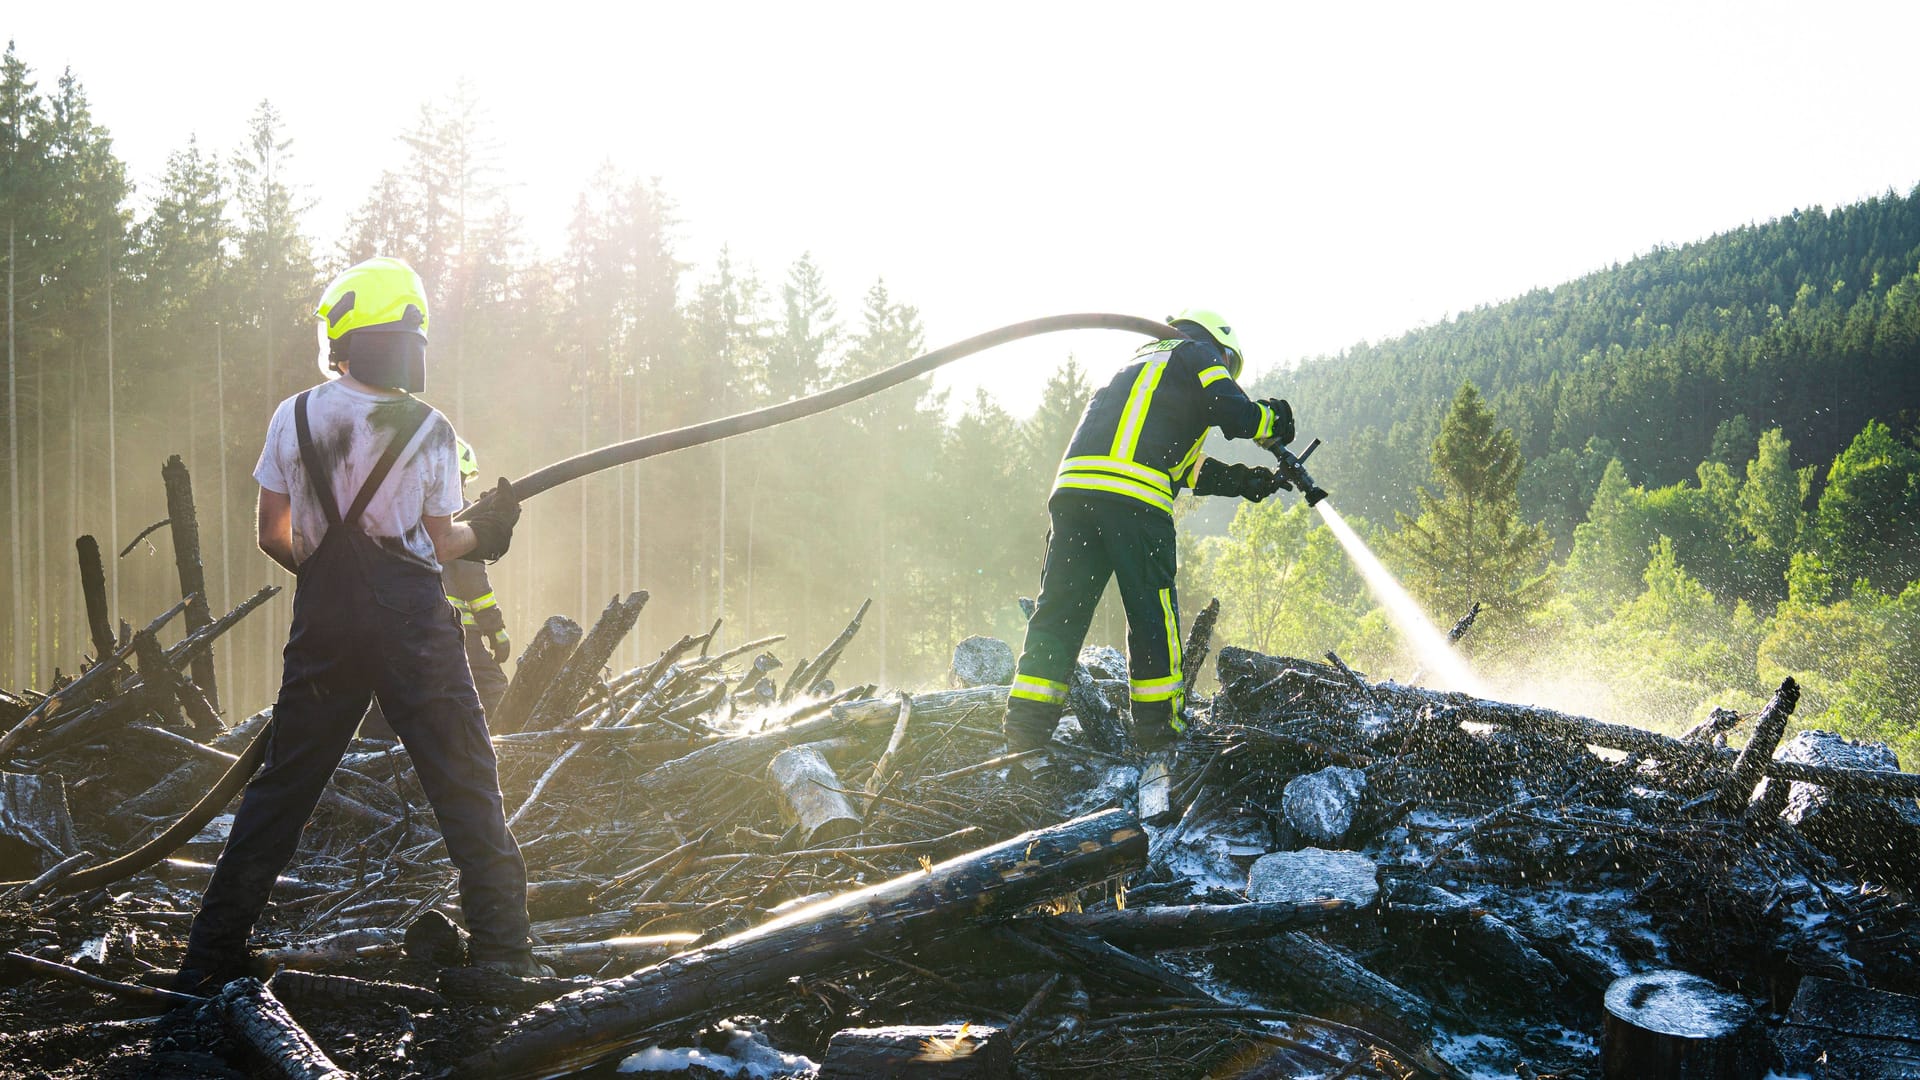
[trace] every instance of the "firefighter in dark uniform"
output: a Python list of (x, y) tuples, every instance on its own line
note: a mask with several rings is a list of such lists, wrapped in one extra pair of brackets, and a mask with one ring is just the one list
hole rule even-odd
[(1185, 488), (1199, 495), (1229, 495), (1259, 501), (1284, 486), (1272, 469), (1221, 462), (1202, 455), (1207, 430), (1217, 426), (1225, 436), (1285, 445), (1295, 434), (1291, 408), (1284, 400), (1251, 401), (1236, 383), (1243, 359), (1230, 324), (1213, 312), (1191, 308), (1167, 320), (1187, 337), (1150, 343), (1108, 384), (1093, 395), (1063, 457), (1048, 504), (1051, 526), (1037, 605), (1031, 616), (1003, 724), (1009, 750), (1020, 751), (1046, 745), (1063, 710), (1077, 656), (1109, 577), (1116, 577), (1127, 620), (1131, 709), (1135, 741), (1148, 751), (1167, 746), (1184, 732), (1182, 647), (1175, 590), (1176, 536), (1172, 516), (1173, 498)]
[[(509, 684), (502, 666), (511, 654), (511, 642), (484, 563), (461, 558), (446, 564), (442, 572), (443, 587), (450, 604), (459, 614), (465, 637), (466, 652), (477, 694), (484, 710), (490, 716), (494, 714)], [(477, 457), (465, 439), (456, 439), (460, 472), (463, 486), (478, 475)]]
[(551, 973), (531, 957), (524, 861), (505, 821), (494, 755), (461, 640), (460, 622), (441, 589), (440, 564), (459, 558), (498, 559), (508, 548), (520, 508), (505, 479), (456, 523), (462, 505), (453, 428), (443, 415), (411, 396), (424, 388), (427, 304), (421, 279), (400, 259), (375, 258), (351, 267), (327, 287), (315, 313), (323, 322), (322, 364), (330, 380), (279, 404), (255, 476), (260, 483), (259, 540), (262, 550), (297, 576), (293, 619), (264, 762), (247, 787), (195, 920), (176, 986), (204, 994), (247, 972), (247, 939), (370, 700), (376, 698), (409, 753), (459, 875), (459, 892), (474, 961), (524, 975)]

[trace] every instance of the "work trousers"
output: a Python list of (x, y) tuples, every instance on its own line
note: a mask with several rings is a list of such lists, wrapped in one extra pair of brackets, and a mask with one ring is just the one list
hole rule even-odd
[[(494, 660), (485, 635), (474, 631), (463, 625), (465, 655), (478, 699), (485, 714), (490, 717), (494, 714), (509, 685), (509, 680), (500, 664)], [(385, 717), (376, 699), (368, 710), (360, 730), (362, 737), (391, 740), (397, 737)]]
[(459, 874), (459, 893), (475, 959), (512, 958), (529, 949), (525, 869), (520, 851), (505, 823), (496, 763), (462, 645), (460, 625), (435, 573), (390, 553), (352, 526), (334, 525), (300, 571), (283, 675), (263, 765), (248, 786), (191, 931), (186, 966), (212, 967), (241, 954), (277, 877), (296, 851), (300, 835), (372, 698), (377, 698), (389, 723), (405, 745)]
[(1128, 625), (1129, 679), (1134, 730), (1156, 737), (1181, 731), (1180, 707), (1184, 692), (1175, 577), (1177, 565), (1174, 521), (1162, 510), (1126, 497), (1061, 491), (1049, 501), (1051, 524), (1038, 602), (1029, 622), (1004, 724), (1010, 745), (1017, 749), (1045, 744), (1061, 714), (1078, 654), (1109, 578), (1116, 578)]

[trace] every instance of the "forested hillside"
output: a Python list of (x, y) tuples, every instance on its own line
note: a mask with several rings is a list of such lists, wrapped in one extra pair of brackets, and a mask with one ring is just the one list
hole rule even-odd
[[(1443, 626), (1478, 602), (1487, 606), (1465, 647), (1514, 696), (1635, 723), (1680, 725), (1716, 706), (1758, 701), (1786, 674), (1808, 689), (1798, 721), (1892, 742), (1910, 756), (1920, 749), (1910, 707), (1920, 688), (1920, 335), (1920, 189), (1829, 212), (1814, 209), (1644, 258), (1267, 378), (1261, 386), (1294, 400), (1305, 431), (1328, 439), (1314, 471)], [(1313, 652), (1329, 641), (1357, 661), (1402, 674), (1414, 666), (1330, 538), (1301, 510), (1264, 514), (1241, 510), (1226, 536), (1197, 545), (1196, 585), (1224, 597), (1229, 629), (1257, 647)]]
[(1757, 432), (1777, 425), (1790, 437), (1797, 465), (1829, 462), (1871, 418), (1906, 432), (1920, 403), (1920, 188), (1831, 211), (1814, 208), (1679, 247), (1664, 248), (1568, 283), (1474, 310), (1389, 341), (1365, 345), (1268, 377), (1261, 386), (1295, 402), (1305, 431), (1329, 439), (1320, 470), (1345, 507), (1380, 520), (1410, 509), (1445, 407), (1462, 381), (1472, 381), (1515, 434), (1530, 465), (1522, 502), (1531, 519), (1545, 519), (1563, 544), (1598, 484), (1607, 459), (1617, 455), (1634, 482), (1664, 484), (1686, 477), (1703, 458), (1737, 465)]

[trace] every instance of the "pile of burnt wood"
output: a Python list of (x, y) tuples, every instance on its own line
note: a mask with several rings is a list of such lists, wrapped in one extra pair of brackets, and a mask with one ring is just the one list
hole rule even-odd
[[(118, 641), (70, 684), (0, 703), (0, 837), (15, 880), (0, 886), (0, 1076), (552, 1077), (611, 1067), (681, 1069), (683, 1075), (957, 1076), (1080, 1075), (1100, 1067), (1131, 1076), (1764, 1075), (1770, 1067), (1828, 1076), (1910, 1075), (1919, 1043), (1920, 922), (1912, 905), (1920, 784), (1880, 749), (1806, 731), (1782, 740), (1798, 694), (1790, 682), (1748, 715), (1725, 711), (1682, 739), (1540, 709), (1372, 681), (1342, 665), (1221, 650), (1216, 693), (1176, 755), (1142, 760), (1126, 728), (1124, 667), (1113, 650), (1089, 649), (1072, 685), (1072, 719), (1047, 749), (1005, 755), (997, 728), (1013, 654), (998, 641), (962, 642), (948, 688), (912, 694), (833, 686), (838, 660), (861, 623), (788, 666), (774, 638), (720, 650), (713, 631), (687, 637), (630, 672), (605, 670), (647, 596), (617, 597), (591, 628), (551, 619), (522, 656), (493, 725), (507, 803), (528, 862), (539, 954), (559, 976), (525, 980), (466, 965), (451, 870), (403, 748), (363, 740), (346, 758), (263, 923), (256, 973), (203, 1000), (164, 991), (236, 792), (258, 762), (267, 713), (225, 729), (191, 690), (196, 634), (160, 647), (160, 623)], [(1186, 647), (1194, 671), (1207, 647), (1209, 612)]]

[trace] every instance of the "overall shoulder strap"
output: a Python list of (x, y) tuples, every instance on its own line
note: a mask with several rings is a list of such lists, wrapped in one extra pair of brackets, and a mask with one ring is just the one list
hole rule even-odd
[(419, 402), (419, 407), (399, 427), (356, 496), (346, 516), (346, 521), (357, 523), (406, 446), (414, 437), (431, 413), (431, 408)]
[(311, 488), (320, 501), (329, 526), (339, 525), (341, 520), (328, 475), (319, 463), (317, 451), (311, 437), (307, 407), (310, 390), (301, 393), (297, 396), (294, 407), (298, 448)]

